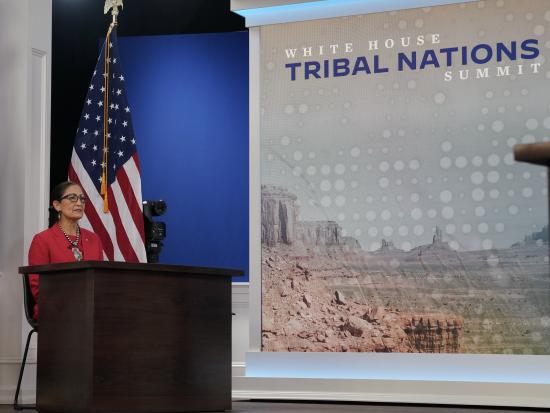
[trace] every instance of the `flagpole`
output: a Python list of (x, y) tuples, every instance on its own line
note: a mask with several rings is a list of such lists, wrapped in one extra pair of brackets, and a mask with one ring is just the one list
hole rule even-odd
[(103, 118), (104, 128), (104, 140), (103, 153), (101, 190), (100, 192), (104, 200), (103, 209), (103, 213), (109, 213), (108, 190), (108, 156), (109, 148), (108, 137), (109, 133), (108, 131), (109, 127), (108, 123), (109, 93), (110, 65), (110, 37), (112, 30), (117, 26), (118, 6), (123, 7), (122, 0), (106, 0), (104, 7), (104, 14), (107, 14), (111, 9), (112, 20), (107, 32), (105, 44), (104, 63), (104, 114)]

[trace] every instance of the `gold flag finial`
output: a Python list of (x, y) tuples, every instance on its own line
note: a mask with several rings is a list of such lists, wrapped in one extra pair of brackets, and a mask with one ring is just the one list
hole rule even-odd
[(107, 0), (105, 1), (104, 10), (104, 14), (108, 13), (111, 8), (111, 12), (113, 20), (112, 21), (112, 25), (116, 25), (117, 23), (117, 17), (119, 13), (118, 8), (119, 7), (123, 8), (123, 1), (121, 0)]

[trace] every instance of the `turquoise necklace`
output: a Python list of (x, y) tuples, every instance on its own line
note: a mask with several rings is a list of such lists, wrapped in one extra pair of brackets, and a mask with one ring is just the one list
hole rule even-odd
[(76, 231), (76, 240), (74, 241), (71, 240), (70, 237), (59, 224), (59, 227), (67, 240), (70, 244), (69, 249), (71, 249), (76, 260), (77, 261), (82, 261), (83, 257), (83, 255), (79, 248), (78, 249), (78, 245), (80, 238), (80, 230), (78, 225), (77, 224)]

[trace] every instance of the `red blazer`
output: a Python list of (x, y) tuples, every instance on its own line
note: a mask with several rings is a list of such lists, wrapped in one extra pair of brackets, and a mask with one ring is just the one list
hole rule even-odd
[[(57, 223), (50, 228), (35, 235), (33, 239), (29, 250), (28, 259), (29, 265), (41, 265), (54, 263), (73, 262), (77, 261), (72, 252), (72, 247), (69, 243)], [(83, 260), (103, 260), (103, 248), (99, 237), (94, 233), (85, 229), (80, 228), (81, 237), (78, 245), (83, 255)], [(38, 320), (39, 279), (38, 274), (31, 274), (29, 278), (32, 293), (36, 302), (33, 317)], [(74, 242), (76, 237), (70, 237)]]

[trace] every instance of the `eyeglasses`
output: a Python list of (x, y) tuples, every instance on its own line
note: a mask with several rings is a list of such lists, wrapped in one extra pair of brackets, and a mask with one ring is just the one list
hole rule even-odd
[(64, 199), (68, 199), (70, 202), (75, 203), (79, 200), (84, 204), (85, 203), (89, 200), (88, 199), (87, 197), (83, 195), (72, 194), (68, 194), (63, 196), (60, 198), (60, 201)]

